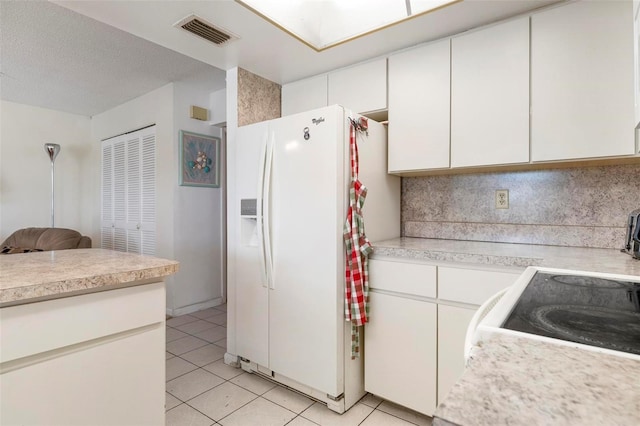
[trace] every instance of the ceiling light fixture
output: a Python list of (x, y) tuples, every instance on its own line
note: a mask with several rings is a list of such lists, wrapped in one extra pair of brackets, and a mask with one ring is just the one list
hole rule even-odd
[(409, 19), (429, 13), (463, 0), (266, 0), (234, 0), (313, 49), (319, 52), (400, 23)]

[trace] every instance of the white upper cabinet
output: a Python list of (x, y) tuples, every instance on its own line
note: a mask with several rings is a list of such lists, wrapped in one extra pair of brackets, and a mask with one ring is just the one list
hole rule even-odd
[(451, 79), (451, 167), (460, 167), (529, 162), (529, 18), (525, 17), (494, 26), (452, 39)]
[(357, 113), (364, 113), (387, 109), (387, 59), (383, 58), (328, 73), (328, 105), (338, 104)]
[(327, 93), (328, 89), (327, 84), (327, 75), (323, 74), (283, 85), (282, 87), (281, 100), (282, 116), (285, 116), (318, 108), (324, 107), (328, 105)]
[(389, 172), (396, 172), (442, 168), (449, 168), (450, 118), (450, 39), (442, 41), (394, 55), (389, 58), (389, 122), (388, 137), (389, 151), (388, 164)]
[(581, 1), (532, 15), (531, 63), (532, 129), (531, 140), (533, 161), (543, 161), (629, 155), (635, 152), (634, 123), (634, 27), (633, 4), (629, 1)]

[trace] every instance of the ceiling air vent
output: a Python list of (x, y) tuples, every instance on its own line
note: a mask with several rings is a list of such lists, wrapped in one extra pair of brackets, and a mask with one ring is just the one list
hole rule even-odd
[(214, 25), (195, 15), (191, 15), (174, 24), (175, 27), (179, 27), (197, 36), (213, 43), (219, 46), (230, 42), (239, 38), (230, 32)]

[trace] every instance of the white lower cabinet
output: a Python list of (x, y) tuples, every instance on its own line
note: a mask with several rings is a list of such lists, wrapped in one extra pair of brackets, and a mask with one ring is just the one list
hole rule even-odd
[(449, 391), (460, 377), (465, 368), (464, 353), (464, 345), (467, 327), (476, 311), (474, 308), (469, 308), (443, 305), (441, 303), (438, 307), (438, 369), (437, 373), (438, 381), (438, 403), (442, 402)]
[(522, 271), (486, 269), (474, 269), (438, 266), (438, 404), (443, 401), (451, 388), (463, 373), (465, 368), (464, 349), (467, 328), (478, 307), (496, 293), (513, 284)]
[(103, 425), (164, 425), (165, 407), (165, 319), (166, 299), (164, 282), (148, 284), (2, 308), (0, 312), (0, 334), (3, 340), (0, 355), (0, 425)]
[(428, 415), (432, 415), (436, 407), (437, 308), (435, 303), (412, 299), (398, 295), (393, 295), (371, 292), (370, 297), (370, 305), (372, 316), (365, 329), (365, 389), (378, 396)]
[(430, 416), (465, 370), (464, 345), (468, 325), (479, 306), (497, 292), (511, 285), (525, 269), (515, 268), (454, 266), (376, 258), (370, 261), (370, 319), (365, 328), (365, 390), (383, 398)]

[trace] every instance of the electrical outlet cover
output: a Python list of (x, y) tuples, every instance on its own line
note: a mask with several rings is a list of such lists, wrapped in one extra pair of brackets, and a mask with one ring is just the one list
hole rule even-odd
[(508, 190), (504, 189), (502, 190), (496, 190), (495, 193), (495, 208), (498, 209), (508, 209), (509, 207), (509, 194)]

